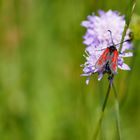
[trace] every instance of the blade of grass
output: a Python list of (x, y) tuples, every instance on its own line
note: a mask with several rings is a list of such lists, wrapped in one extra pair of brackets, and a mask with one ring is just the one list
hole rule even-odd
[[(126, 75), (126, 76), (124, 80), (125, 82), (126, 80), (125, 84), (126, 86), (124, 88), (123, 92), (123, 96), (120, 102), (120, 109), (124, 106), (125, 102), (129, 96), (129, 91), (131, 83), (132, 74), (134, 73), (133, 70), (132, 70)], [(135, 47), (134, 52), (133, 51), (134, 55), (132, 59), (130, 64), (131, 68), (132, 69), (134, 68), (136, 59), (138, 55), (138, 51), (137, 53), (138, 49), (139, 41), (136, 41), (134, 45), (135, 46), (136, 46), (138, 47)]]
[[(103, 90), (103, 84), (102, 80), (99, 84), (99, 88), (100, 102), (101, 107), (104, 101)], [(104, 124), (101, 124), (101, 131), (100, 129), (101, 135), (101, 140), (106, 140), (106, 134), (104, 130), (105, 129), (104, 126), (105, 128)]]
[(104, 100), (102, 108), (100, 117), (96, 128), (95, 131), (93, 138), (93, 140), (96, 140), (98, 136), (98, 135), (101, 125), (104, 114), (104, 113), (107, 103), (111, 89), (112, 85), (112, 82), (110, 82), (108, 88), (105, 98), (105, 100)]
[[(133, 13), (135, 8), (136, 2), (136, 0), (131, 0), (130, 3), (130, 5), (127, 11), (126, 18), (126, 24), (123, 32), (122, 39), (120, 40), (124, 40), (125, 35), (130, 24)], [(130, 79), (132, 78), (130, 78), (132, 74), (132, 70), (126, 77), (127, 81), (126, 79), (127, 85), (126, 83), (127, 87), (127, 89), (125, 86), (124, 95), (124, 96), (121, 102), (121, 107), (123, 103), (124, 105), (124, 100), (126, 100), (126, 96), (128, 93), (128, 88), (130, 83)], [(136, 55), (137, 49), (136, 51), (137, 47), (136, 49), (135, 47), (133, 59), (131, 62), (131, 67), (133, 68)], [(123, 44), (120, 45), (120, 49), (121, 51), (122, 47)]]
[[(128, 7), (128, 10), (126, 16), (126, 22), (122, 36), (121, 41), (122, 42), (123, 42), (126, 34), (129, 27), (130, 21), (131, 23), (131, 18), (133, 14), (135, 8), (136, 2), (136, 0), (131, 0), (130, 3), (130, 7)], [(120, 44), (120, 49), (119, 50), (121, 51), (123, 43)]]
[(121, 140), (121, 133), (120, 120), (119, 107), (119, 105), (118, 94), (114, 84), (112, 85), (113, 89), (115, 98), (115, 103), (116, 117), (116, 125), (118, 136), (118, 140)]

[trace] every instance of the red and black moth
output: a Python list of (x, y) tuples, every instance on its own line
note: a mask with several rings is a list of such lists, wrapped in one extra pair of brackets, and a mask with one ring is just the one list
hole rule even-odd
[(106, 48), (102, 54), (97, 61), (95, 65), (95, 69), (96, 68), (99, 70), (103, 70), (103, 73), (108, 73), (110, 75), (115, 75), (117, 73), (118, 59), (119, 52), (118, 51), (116, 48), (116, 46), (122, 43), (129, 41), (131, 41), (131, 38), (120, 43), (116, 44), (114, 44), (112, 36), (112, 33), (109, 29), (108, 31), (110, 32), (112, 43), (112, 45)]

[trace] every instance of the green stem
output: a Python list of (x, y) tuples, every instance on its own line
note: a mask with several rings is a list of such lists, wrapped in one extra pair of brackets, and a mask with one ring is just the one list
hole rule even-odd
[(104, 112), (108, 99), (111, 88), (111, 87), (112, 86), (110, 82), (109, 84), (106, 96), (102, 107), (102, 112)]
[[(102, 80), (99, 84), (99, 91), (100, 97), (99, 95), (100, 99), (100, 106), (102, 106), (104, 102), (103, 88), (103, 82)], [(104, 126), (105, 127), (103, 123), (102, 122), (100, 131), (101, 137), (101, 139), (99, 140), (106, 140), (106, 134), (104, 130)]]
[(118, 94), (114, 84), (113, 85), (113, 89), (115, 97), (115, 101), (116, 115), (116, 124), (118, 136), (118, 140), (121, 140), (121, 133), (120, 120), (119, 109), (119, 105)]
[[(123, 92), (123, 96), (120, 102), (120, 109), (124, 106), (125, 102), (129, 96), (129, 89), (131, 84), (131, 80), (133, 72), (133, 70), (132, 70), (131, 71), (128, 73), (127, 74), (124, 80), (125, 82), (126, 80), (125, 85), (126, 85)], [(138, 52), (138, 48), (137, 45), (138, 46), (140, 42), (139, 41), (135, 41), (137, 42), (133, 45), (136, 46), (135, 48), (133, 53), (134, 55), (132, 59), (130, 64), (131, 68), (131, 69), (133, 69), (135, 65), (136, 58), (138, 54), (137, 50)], [(121, 89), (121, 86), (120, 87)]]
[(105, 98), (102, 108), (101, 114), (99, 120), (99, 121), (96, 128), (93, 138), (93, 140), (96, 140), (98, 136), (98, 135), (101, 125), (104, 114), (104, 113), (107, 103), (109, 96), (110, 91), (111, 91), (112, 84), (110, 81), (108, 88)]
[[(122, 43), (123, 42), (126, 34), (129, 27), (129, 25), (131, 21), (131, 20), (134, 10), (136, 4), (136, 0), (131, 0), (130, 7), (129, 9), (128, 7), (128, 12), (126, 16), (126, 22), (122, 36), (121, 41)], [(120, 49), (119, 50), (121, 51), (123, 44), (123, 43), (120, 44)]]

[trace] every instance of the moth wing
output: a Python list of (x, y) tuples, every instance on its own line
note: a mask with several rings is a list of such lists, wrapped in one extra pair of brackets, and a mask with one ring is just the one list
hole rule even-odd
[(109, 65), (112, 73), (114, 74), (118, 73), (117, 72), (118, 58), (118, 51), (116, 49), (110, 56), (110, 58)]
[(95, 65), (95, 68), (100, 69), (105, 65), (107, 61), (107, 57), (109, 52), (109, 48), (106, 48), (101, 56), (100, 56)]

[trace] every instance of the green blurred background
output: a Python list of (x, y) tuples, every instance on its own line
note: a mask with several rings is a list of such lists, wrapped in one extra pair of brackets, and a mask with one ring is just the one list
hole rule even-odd
[[(109, 10), (110, 9), (119, 11), (124, 15), (129, 4), (129, 0), (72, 0), (0, 0), (0, 140), (91, 140), (98, 120), (101, 108), (108, 84), (106, 75), (101, 82), (97, 82), (97, 75), (93, 76), (88, 86), (85, 83), (85, 77), (79, 77), (82, 73), (82, 69), (79, 64), (83, 64), (85, 60), (83, 56), (85, 47), (82, 43), (82, 37), (86, 30), (80, 26), (81, 22), (86, 19), (87, 15), (97, 11), (99, 9)], [(115, 84), (119, 93), (121, 126), (123, 140), (138, 140), (140, 137), (140, 86), (139, 78), (140, 74), (140, 59), (139, 38), (134, 39), (135, 55), (133, 58), (129, 58), (125, 61), (132, 67), (132, 71), (119, 71), (119, 74), (115, 78)], [(115, 140), (116, 136), (114, 100), (113, 91), (111, 93), (104, 117), (101, 133), (97, 139), (104, 140)], [(135, 12), (139, 18), (140, 8), (140, 1), (137, 1)], [(140, 25), (140, 20), (136, 20), (136, 24), (133, 25), (134, 29), (137, 33)]]

